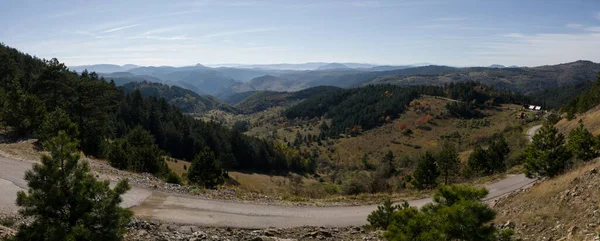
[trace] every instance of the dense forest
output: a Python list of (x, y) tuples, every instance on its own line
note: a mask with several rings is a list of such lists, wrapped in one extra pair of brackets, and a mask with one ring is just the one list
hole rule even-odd
[(590, 89), (594, 83), (592, 80), (587, 82), (583, 82), (573, 85), (554, 88), (534, 93), (530, 95), (533, 103), (541, 106), (545, 109), (553, 109), (557, 110), (567, 104), (578, 96)]
[(242, 93), (233, 97), (235, 99), (245, 96), (247, 93), (251, 93), (234, 106), (243, 113), (254, 113), (262, 111), (272, 107), (281, 106), (287, 106), (295, 102), (303, 100), (312, 97), (326, 94), (341, 90), (339, 87), (327, 86), (317, 86), (294, 92), (259, 91), (248, 92)]
[(122, 86), (123, 90), (127, 93), (131, 93), (138, 89), (144, 97), (151, 97), (164, 98), (168, 103), (177, 107), (183, 112), (190, 113), (202, 113), (213, 109), (217, 109), (232, 113), (237, 113), (237, 110), (231, 106), (222, 102), (215, 97), (208, 95), (202, 96), (193, 91), (176, 86), (171, 86), (159, 83), (152, 83), (145, 81), (141, 82), (131, 82)]
[(600, 73), (599, 73), (596, 81), (591, 84), (582, 94), (574, 98), (565, 105), (562, 109), (563, 111), (568, 113), (570, 118), (577, 113), (583, 113), (600, 104)]
[[(472, 114), (475, 109), (483, 108), (505, 103), (524, 103), (527, 97), (498, 90), (473, 82), (466, 82), (462, 83), (452, 83), (442, 86), (417, 86), (403, 87), (392, 85), (372, 85), (360, 88), (339, 90), (328, 94), (311, 97), (297, 105), (285, 110), (285, 116), (290, 119), (299, 118), (308, 119), (324, 117), (332, 120), (330, 126), (324, 125), (322, 129), (328, 136), (333, 137), (343, 134), (352, 134), (357, 131), (371, 129), (399, 117), (410, 102), (422, 95), (427, 95), (445, 97), (457, 100), (457, 103), (447, 106), (449, 113), (464, 118), (475, 118), (480, 116)], [(455, 113), (452, 111), (460, 111)]]
[(280, 171), (304, 171), (305, 161), (294, 152), (274, 143), (243, 135), (212, 122), (203, 122), (183, 114), (178, 108), (171, 105), (164, 98), (144, 97), (139, 90), (127, 94), (116, 87), (113, 81), (106, 81), (94, 73), (84, 72), (80, 74), (69, 71), (66, 66), (55, 59), (47, 61), (25, 54), (4, 45), (0, 45), (0, 104), (4, 107), (0, 116), (4, 125), (17, 137), (35, 137), (43, 132), (41, 128), (43, 122), (50, 123), (44, 130), (68, 129), (72, 125), (52, 125), (52, 121), (44, 121), (49, 118), (58, 118), (67, 123), (74, 122), (76, 131), (71, 131), (79, 141), (81, 150), (87, 155), (105, 158), (110, 152), (110, 141), (126, 136), (132, 130), (139, 126), (151, 134), (157, 146), (170, 156), (190, 161), (206, 147), (210, 148), (225, 167), (265, 172)]

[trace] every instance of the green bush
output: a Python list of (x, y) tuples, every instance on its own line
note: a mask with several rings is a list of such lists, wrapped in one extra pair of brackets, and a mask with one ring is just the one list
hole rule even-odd
[(358, 173), (353, 173), (347, 176), (342, 185), (342, 192), (347, 195), (358, 195), (358, 194), (370, 192), (369, 187), (369, 182), (365, 180), (369, 180), (370, 178), (366, 173), (362, 172), (356, 172)]
[(406, 204), (402, 207), (383, 206), (370, 215), (370, 217), (380, 217), (384, 225), (389, 212), (393, 212), (391, 224), (387, 225), (387, 230), (384, 236), (390, 241), (419, 240), (455, 240), (482, 241), (511, 240), (512, 232), (498, 229), (491, 223), (495, 217), (495, 212), (484, 203), (481, 199), (487, 195), (487, 190), (463, 185), (455, 185), (451, 186), (443, 186), (437, 189), (433, 197), (434, 202), (427, 204), (420, 209), (410, 207)]
[(404, 209), (409, 207), (409, 203), (405, 202), (401, 205), (393, 205), (393, 201), (390, 199), (386, 199), (383, 204), (378, 206), (376, 210), (371, 213), (367, 218), (368, 223), (369, 221), (369, 226), (376, 228), (381, 228), (385, 229), (391, 224), (393, 220), (393, 216), (396, 211)]
[(187, 177), (190, 182), (207, 188), (213, 188), (224, 183), (226, 172), (221, 168), (220, 164), (213, 153), (210, 148), (206, 147), (193, 160), (189, 169)]
[(181, 177), (180, 177), (175, 173), (173, 171), (169, 170), (164, 179), (165, 182), (173, 184), (181, 184), (182, 182)]

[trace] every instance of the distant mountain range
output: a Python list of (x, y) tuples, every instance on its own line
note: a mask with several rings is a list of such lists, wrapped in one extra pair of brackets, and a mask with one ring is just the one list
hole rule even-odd
[[(433, 72), (433, 70), (423, 71), (419, 74), (395, 74), (380, 76), (374, 78), (368, 81), (362, 82), (361, 86), (376, 84), (415, 85), (440, 85), (452, 82), (476, 81), (499, 89), (505, 89), (520, 92), (526, 94), (530, 94), (549, 89), (565, 86), (570, 86), (594, 80), (600, 71), (600, 64), (589, 61), (577, 61), (570, 63), (532, 67), (491, 68), (487, 67), (449, 68), (448, 67), (436, 74), (424, 72)], [(405, 69), (411, 71), (418, 68)]]
[(69, 66), (69, 69), (75, 71), (79, 73), (83, 72), (84, 70), (88, 70), (89, 72), (106, 73), (123, 72), (136, 68), (140, 67), (141, 66), (131, 64), (127, 64), (122, 66), (118, 65), (108, 64), (98, 64), (96, 65), (91, 65), (73, 66)]
[[(112, 73), (100, 73), (106, 79), (113, 79), (117, 85), (122, 85), (132, 82), (140, 82), (144, 81), (157, 82), (189, 89), (201, 95), (212, 95), (221, 99), (225, 99), (238, 93), (253, 91), (267, 91), (290, 92), (323, 85), (346, 88), (377, 84), (412, 85), (441, 85), (452, 82), (475, 81), (498, 88), (521, 92), (526, 94), (563, 86), (568, 86), (595, 79), (596, 75), (600, 70), (600, 64), (588, 61), (578, 61), (570, 63), (535, 67), (523, 67), (496, 65), (485, 67), (467, 67), (463, 68), (431, 65), (425, 66), (372, 66), (365, 64), (339, 63), (308, 63), (304, 64), (256, 65), (264, 68), (228, 67), (209, 67), (199, 64), (194, 66), (178, 67), (165, 66), (155, 67), (144, 67), (101, 65), (88, 67), (101, 70), (119, 69)], [(300, 67), (310, 67), (316, 69), (308, 70), (292, 70), (270, 69), (266, 67), (279, 67), (283, 68)], [(70, 69), (81, 69), (80, 65)]]

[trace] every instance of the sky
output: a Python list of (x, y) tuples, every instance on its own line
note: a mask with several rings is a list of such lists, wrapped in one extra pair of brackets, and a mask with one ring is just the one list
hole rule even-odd
[(0, 42), (41, 58), (56, 58), (70, 66), (92, 64), (130, 64), (159, 66), (163, 65), (180, 66), (200, 64), (257, 64), (323, 62), (351, 62), (395, 65), (423, 63), (457, 66), (485, 66), (493, 64), (532, 66), (563, 63), (581, 60), (600, 62), (600, 0), (410, 0), (380, 1), (326, 0), (168, 0), (64, 0), (58, 1), (36, 0), (0, 0)]

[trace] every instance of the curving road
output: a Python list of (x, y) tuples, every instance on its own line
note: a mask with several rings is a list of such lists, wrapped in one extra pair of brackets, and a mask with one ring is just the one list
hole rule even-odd
[(533, 137), (539, 130), (543, 125), (537, 125), (532, 127), (526, 132), (526, 136), (529, 142), (531, 142), (533, 141)]
[[(313, 226), (337, 226), (364, 225), (369, 213), (376, 209), (376, 205), (329, 207), (299, 207), (272, 205), (265, 205), (231, 202), (220, 200), (210, 200), (187, 196), (148, 190), (142, 188), (134, 187), (125, 194), (123, 206), (131, 207), (137, 216), (169, 222), (191, 224), (202, 226), (223, 226), (245, 228), (292, 227), (308, 225)], [(0, 211), (16, 212), (17, 208), (14, 202), (18, 190), (26, 189), (26, 183), (23, 179), (24, 172), (31, 168), (32, 162), (22, 161), (0, 157)], [(485, 199), (492, 199), (513, 192), (531, 184), (534, 180), (521, 175), (510, 175), (501, 180), (485, 186), (489, 191), (489, 195)], [(431, 198), (408, 201), (410, 205), (419, 207), (431, 202)], [(541, 126), (535, 126), (526, 132), (529, 140)]]
[[(307, 225), (314, 226), (355, 226), (367, 224), (366, 218), (378, 205), (330, 207), (297, 207), (238, 203), (215, 200), (208, 200), (191, 197), (155, 192), (140, 205), (132, 208), (138, 216), (170, 222), (191, 224), (203, 226), (222, 226), (246, 228), (287, 227), (294, 227)], [(504, 179), (486, 186), (490, 192), (486, 199), (494, 198), (514, 191), (531, 184), (534, 180), (526, 178), (523, 174), (509, 176)], [(432, 201), (431, 198), (409, 201), (410, 205), (419, 207)]]

